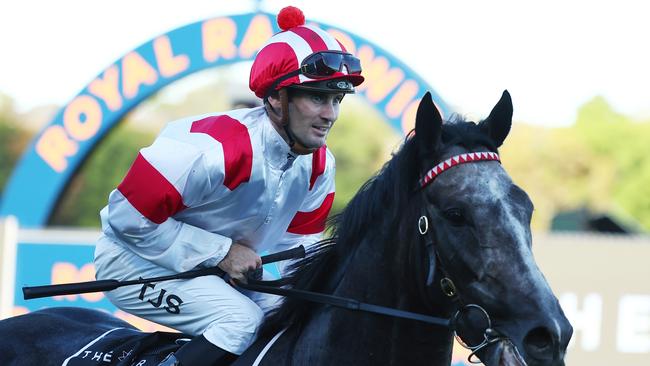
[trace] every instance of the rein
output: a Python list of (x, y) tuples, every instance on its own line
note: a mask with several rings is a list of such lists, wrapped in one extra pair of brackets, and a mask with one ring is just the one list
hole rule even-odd
[(445, 327), (451, 328), (452, 324), (451, 319), (436, 317), (373, 304), (365, 303), (349, 298), (302, 290), (276, 287), (271, 284), (278, 281), (261, 281), (248, 279), (249, 283), (247, 284), (237, 280), (233, 280), (237, 286), (248, 290), (282, 296), (295, 298), (311, 302), (319, 303), (347, 309), (379, 314), (397, 318), (414, 320)]

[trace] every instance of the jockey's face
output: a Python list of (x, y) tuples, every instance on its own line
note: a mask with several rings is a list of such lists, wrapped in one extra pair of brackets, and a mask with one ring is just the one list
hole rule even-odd
[(305, 147), (309, 149), (317, 149), (324, 145), (329, 132), (339, 115), (339, 107), (344, 95), (343, 93), (329, 93), (314, 91), (294, 90), (292, 96), (289, 101), (289, 126), (297, 141)]

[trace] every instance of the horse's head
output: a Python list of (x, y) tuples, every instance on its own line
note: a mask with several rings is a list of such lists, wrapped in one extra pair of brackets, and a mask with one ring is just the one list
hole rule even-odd
[[(499, 162), (496, 153), (510, 131), (512, 115), (512, 103), (507, 90), (487, 118), (478, 124), (462, 121), (444, 123), (429, 94), (423, 98), (418, 109), (414, 136), (421, 179), (416, 197), (420, 202), (421, 219), (418, 224), (423, 244), (430, 253), (428, 291), (440, 291), (441, 283), (444, 291), (449, 292), (459, 312), (455, 320), (457, 333), (468, 346), (484, 345), (476, 353), (487, 366), (506, 364), (518, 358), (517, 350), (528, 365), (562, 365), (566, 348), (572, 333), (572, 329), (551, 289), (533, 259), (530, 223), (533, 205), (527, 194), (513, 182)], [(466, 155), (475, 152), (491, 153), (482, 155)]]

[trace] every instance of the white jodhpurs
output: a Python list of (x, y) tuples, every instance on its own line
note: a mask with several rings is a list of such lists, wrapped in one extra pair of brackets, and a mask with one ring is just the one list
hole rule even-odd
[[(217, 276), (203, 276), (192, 279), (166, 281), (141, 285), (125, 286), (105, 293), (109, 300), (116, 306), (126, 312), (169, 327), (193, 336), (203, 334), (208, 341), (229, 352), (239, 355), (243, 353), (255, 339), (256, 332), (264, 317), (264, 310), (268, 311), (279, 303), (277, 296), (256, 293), (244, 295)], [(97, 243), (95, 255), (96, 279), (115, 279), (121, 281), (170, 275), (175, 274), (170, 270), (145, 260), (103, 236)]]

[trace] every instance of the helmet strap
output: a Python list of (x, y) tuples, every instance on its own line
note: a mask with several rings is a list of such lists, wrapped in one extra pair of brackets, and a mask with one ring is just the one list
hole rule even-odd
[(281, 107), (281, 114), (277, 112), (269, 102), (265, 103), (268, 107), (267, 110), (273, 122), (278, 123), (283, 128), (288, 139), (287, 143), (293, 152), (300, 155), (304, 155), (311, 154), (318, 149), (305, 147), (290, 129), (289, 116), (289, 101), (287, 88), (283, 88), (278, 91)]
[[(288, 131), (289, 121), (289, 110), (288, 93), (287, 88), (283, 88), (278, 91), (281, 107), (282, 114), (280, 122), (287, 132)], [(293, 139), (290, 133), (288, 138), (293, 141)]]

